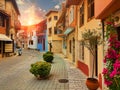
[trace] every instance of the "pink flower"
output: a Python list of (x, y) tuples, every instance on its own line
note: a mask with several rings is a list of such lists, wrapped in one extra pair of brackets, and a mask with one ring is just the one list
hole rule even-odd
[(115, 69), (119, 69), (120, 67), (120, 60), (117, 59), (113, 65)]
[(113, 82), (105, 79), (104, 83), (108, 86), (110, 86), (112, 83)]
[(105, 63), (106, 63), (106, 58), (102, 61)]
[(117, 59), (120, 59), (120, 54), (118, 54), (117, 57)]
[(115, 44), (115, 48), (120, 48), (120, 41), (116, 41)]
[(110, 59), (116, 59), (117, 55), (116, 51), (110, 48), (108, 49), (107, 58)]
[(117, 70), (115, 68), (110, 74), (110, 78), (112, 78), (117, 74)]
[(102, 74), (108, 74), (108, 69), (106, 68), (104, 68)]
[(115, 23), (111, 22), (106, 22), (107, 25), (113, 25)]

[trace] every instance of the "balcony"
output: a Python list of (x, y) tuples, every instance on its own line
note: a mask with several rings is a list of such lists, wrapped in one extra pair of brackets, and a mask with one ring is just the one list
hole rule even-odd
[(79, 5), (79, 3), (83, 0), (66, 0), (66, 5), (67, 9), (70, 5)]

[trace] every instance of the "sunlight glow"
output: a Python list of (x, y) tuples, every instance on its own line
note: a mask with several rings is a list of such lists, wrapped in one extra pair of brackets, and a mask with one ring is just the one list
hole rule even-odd
[(34, 5), (28, 8), (28, 9), (23, 12), (24, 16), (25, 17), (21, 17), (20, 20), (22, 25), (30, 25), (28, 26), (32, 25), (37, 24), (42, 20), (43, 20), (43, 16), (42, 18), (43, 12), (42, 13), (40, 8), (38, 9), (36, 9), (36, 7)]

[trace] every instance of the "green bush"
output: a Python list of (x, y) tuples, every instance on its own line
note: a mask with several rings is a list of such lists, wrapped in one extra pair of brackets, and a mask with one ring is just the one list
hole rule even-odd
[(38, 62), (37, 62), (33, 64), (31, 64), (30, 72), (33, 74), (35, 75), (33, 76), (36, 76), (38, 78), (43, 78), (47, 77), (50, 73), (51, 68), (51, 64), (47, 62), (44, 62), (40, 61)]
[(52, 63), (52, 62), (54, 58), (52, 54), (48, 54), (46, 53), (42, 55), (44, 56), (43, 57), (44, 61)]
[(52, 54), (53, 56), (53, 52), (47, 51), (46, 54)]

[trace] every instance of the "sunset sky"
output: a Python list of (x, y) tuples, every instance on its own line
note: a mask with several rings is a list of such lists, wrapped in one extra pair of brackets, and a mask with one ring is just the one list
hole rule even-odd
[(42, 20), (43, 20), (44, 17), (45, 19), (45, 15), (48, 10), (49, 12), (49, 8), (50, 9), (61, 3), (63, 0), (17, 0), (17, 3), (21, 14), (20, 19), (22, 25), (30, 25), (38, 23)]

